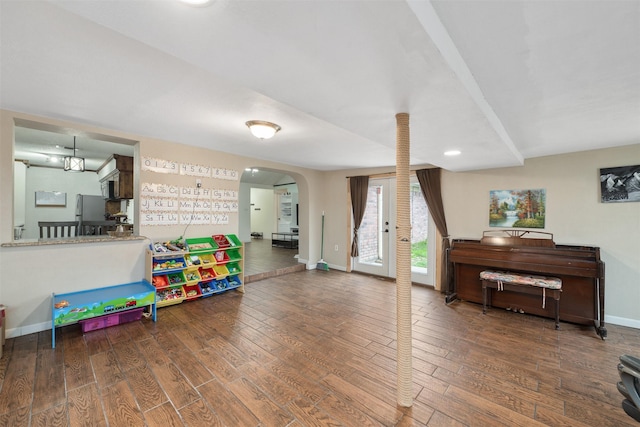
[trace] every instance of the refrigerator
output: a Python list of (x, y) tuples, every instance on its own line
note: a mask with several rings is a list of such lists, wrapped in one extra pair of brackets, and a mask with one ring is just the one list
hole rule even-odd
[(76, 220), (81, 223), (85, 221), (105, 221), (105, 200), (102, 196), (92, 195), (85, 195), (77, 194), (76, 213)]

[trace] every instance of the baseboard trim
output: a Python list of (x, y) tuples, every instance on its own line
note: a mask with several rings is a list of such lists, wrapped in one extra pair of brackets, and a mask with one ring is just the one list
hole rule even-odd
[(640, 320), (636, 319), (632, 319), (615, 316), (605, 315), (605, 327), (607, 323), (638, 329), (640, 329)]
[(21, 327), (8, 329), (4, 332), (6, 333), (6, 338), (15, 338), (21, 336), (39, 332), (47, 330), (51, 331), (51, 322), (42, 322), (36, 324), (28, 325)]

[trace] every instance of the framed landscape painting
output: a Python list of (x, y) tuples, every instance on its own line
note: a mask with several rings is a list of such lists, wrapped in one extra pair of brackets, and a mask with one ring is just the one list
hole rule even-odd
[(57, 191), (35, 191), (35, 207), (66, 207), (66, 193)]
[(526, 189), (522, 190), (490, 190), (489, 221), (490, 227), (533, 228), (544, 228), (545, 224), (546, 204), (546, 193), (545, 189)]
[(607, 203), (634, 202), (640, 202), (640, 164), (633, 166), (627, 166), (607, 168), (600, 169), (601, 203)]

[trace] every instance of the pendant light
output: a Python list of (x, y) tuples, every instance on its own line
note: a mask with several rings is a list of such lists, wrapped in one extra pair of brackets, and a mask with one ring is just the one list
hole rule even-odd
[(64, 156), (64, 171), (79, 172), (85, 172), (85, 158), (75, 156), (76, 152), (76, 137), (74, 136), (73, 152), (73, 156)]

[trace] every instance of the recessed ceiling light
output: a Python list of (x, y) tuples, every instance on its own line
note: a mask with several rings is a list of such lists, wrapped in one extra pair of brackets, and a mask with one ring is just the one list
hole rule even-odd
[(461, 151), (459, 150), (451, 150), (444, 152), (444, 155), (447, 156), (456, 156), (461, 154)]

